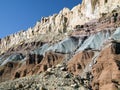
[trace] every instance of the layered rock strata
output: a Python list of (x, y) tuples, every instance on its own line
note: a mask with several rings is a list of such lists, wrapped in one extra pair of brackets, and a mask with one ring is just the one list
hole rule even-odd
[[(0, 40), (0, 82), (9, 81), (7, 80), (14, 79), (35, 75), (42, 75), (45, 71), (45, 77), (49, 75), (57, 77), (63, 73), (71, 73), (64, 76), (64, 78), (73, 78), (73, 74), (77, 80), (69, 81), (75, 84), (69, 85), (72, 83), (64, 84), (68, 87), (73, 87), (78, 89), (85, 88), (83, 89), (103, 90), (107, 89), (116, 90), (120, 89), (120, 70), (119, 72), (120, 66), (119, 58), (120, 50), (120, 27), (120, 12), (119, 8), (120, 4), (119, 0), (114, 1), (112, 0), (83, 0), (82, 4), (77, 5), (70, 10), (67, 8), (65, 8), (58, 13), (60, 14), (55, 14), (52, 16), (47, 17), (43, 17), (33, 28), (30, 28), (26, 31), (22, 31), (12, 35), (6, 37)], [(53, 75), (54, 73), (58, 73), (57, 71), (63, 72), (61, 74), (57, 74)], [(49, 82), (47, 88), (50, 89)], [(6, 84), (1, 84), (0, 88)], [(47, 77), (48, 81), (52, 78)], [(52, 68), (54, 70), (51, 72)], [(57, 85), (52, 83), (53, 85)], [(15, 88), (17, 87), (12, 86)]]
[(76, 25), (83, 24), (88, 21), (91, 20), (100, 18), (104, 14), (110, 13), (118, 9), (119, 10), (120, 5), (120, 1), (118, 0), (100, 0), (83, 0), (82, 4), (80, 4), (72, 8), (71, 10), (67, 8), (65, 8), (58, 13), (59, 14), (54, 14), (53, 16), (45, 17), (41, 18), (41, 20), (37, 22), (35, 26), (32, 28), (30, 28), (26, 31), (21, 31), (12, 35), (6, 37), (2, 39), (0, 39), (0, 53), (6, 52), (5, 51), (14, 46), (18, 45), (22, 43), (30, 42), (35, 39), (32, 38), (36, 38), (40, 36), (42, 35), (40, 34), (45, 34), (49, 32), (54, 32), (58, 34), (59, 33), (64, 33), (73, 30), (73, 29)]

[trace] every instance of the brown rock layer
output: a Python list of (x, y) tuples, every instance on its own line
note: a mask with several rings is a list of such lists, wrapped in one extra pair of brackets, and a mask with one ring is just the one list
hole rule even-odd
[[(119, 66), (120, 62), (120, 43), (114, 43), (116, 42), (112, 43), (113, 44), (103, 50), (102, 51), (98, 59), (97, 58), (97, 63), (94, 65), (92, 71), (93, 75), (94, 79), (93, 77), (93, 82), (92, 82), (94, 90), (104, 90), (109, 88), (109, 90), (118, 90), (119, 84), (120, 86), (120, 64)], [(100, 89), (97, 89), (98, 88)]]
[[(38, 38), (43, 35), (47, 34), (51, 32), (55, 34), (61, 34), (68, 33), (68, 32), (73, 30), (73, 29), (76, 25), (80, 25), (85, 23), (89, 21), (94, 19), (98, 19), (103, 16), (114, 11), (119, 10), (120, 6), (120, 1), (118, 0), (87, 0), (83, 0), (82, 3), (72, 8), (71, 10), (67, 8), (65, 8), (58, 13), (60, 14), (54, 14), (53, 16), (45, 17), (41, 18), (41, 21), (38, 21), (34, 27), (32, 28), (30, 28), (26, 31), (21, 31), (17, 33), (13, 34), (2, 39), (0, 39), (0, 54), (4, 53), (6, 51), (10, 48), (14, 46), (14, 47), (23, 42), (25, 43), (34, 41), (35, 40), (39, 40)], [(114, 23), (114, 18), (112, 20)]]
[(26, 62), (21, 62), (23, 63), (18, 62), (14, 63), (16, 62), (9, 62), (5, 65), (0, 67), (0, 82), (8, 80), (22, 77), (31, 75), (35, 74), (39, 74), (41, 72), (45, 71), (49, 68), (54, 66), (62, 62), (64, 58), (64, 55), (52, 52), (49, 52), (45, 54), (45, 57), (41, 56), (43, 55), (29, 54), (27, 55)]
[(89, 64), (91, 62), (93, 55), (94, 57), (94, 52), (92, 51), (87, 50), (89, 51), (84, 51), (77, 54), (73, 56), (73, 57), (68, 63), (68, 67), (67, 67), (69, 72), (70, 72), (76, 75), (80, 75), (85, 68), (87, 64)]

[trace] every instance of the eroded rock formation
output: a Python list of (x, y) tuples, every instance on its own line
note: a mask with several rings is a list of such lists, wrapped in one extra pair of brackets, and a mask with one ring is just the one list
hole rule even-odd
[[(61, 87), (65, 86), (74, 88), (81, 89), (86, 90), (84, 89), (95, 90), (103, 90), (107, 89), (112, 90), (116, 90), (120, 89), (120, 31), (120, 0), (83, 0), (82, 4), (76, 6), (71, 9), (65, 8), (58, 13), (52, 16), (46, 17), (41, 18), (41, 21), (38, 21), (34, 27), (30, 28), (26, 31), (22, 31), (12, 35), (6, 37), (0, 40), (0, 82), (2, 82), (15, 79), (13, 82), (17, 79), (24, 77), (28, 77), (28, 76), (32, 77), (32, 75), (40, 75), (45, 74), (42, 78), (44, 86), (46, 85), (49, 90), (50, 88), (49, 83), (48, 83), (51, 79), (50, 75), (58, 79), (63, 80), (70, 80), (71, 79), (70, 83), (66, 82), (58, 83), (58, 81), (52, 81), (53, 86), (56, 85), (61, 85)], [(26, 85), (19, 84), (18, 86), (13, 86), (15, 89), (21, 88)], [(4, 87), (5, 83), (0, 84), (0, 88)], [(47, 85), (43, 79), (43, 78), (48, 80)], [(30, 85), (36, 84), (36, 81), (32, 81), (33, 84)], [(57, 90), (60, 89), (55, 86)], [(13, 90), (12, 85), (10, 86)], [(61, 75), (63, 73), (66, 75)], [(57, 84), (53, 84), (53, 82), (56, 83)], [(71, 86), (71, 82), (73, 83)], [(74, 74), (74, 79), (73, 77)]]
[(26, 43), (31, 42), (41, 35), (41, 34), (45, 34), (49, 32), (54, 32), (54, 34), (59, 33), (65, 33), (69, 31), (73, 30), (73, 29), (76, 25), (83, 24), (89, 21), (90, 20), (96, 19), (100, 18), (103, 14), (111, 13), (112, 11), (116, 11), (120, 6), (119, 7), (120, 1), (118, 0), (87, 0), (83, 0), (82, 4), (80, 4), (72, 8), (71, 10), (67, 8), (65, 8), (58, 13), (59, 14), (54, 14), (53, 16), (45, 17), (41, 18), (41, 20), (37, 22), (35, 26), (32, 28), (30, 28), (26, 31), (21, 31), (12, 35), (6, 37), (2, 39), (0, 39), (0, 53), (2, 53), (6, 51), (10, 48), (14, 46), (18, 45), (22, 43)]
[(120, 54), (119, 56), (120, 52), (120, 48), (119, 50), (120, 44), (120, 43), (119, 43), (115, 42), (117, 43), (113, 43), (108, 47), (107, 47), (103, 50), (101, 52), (97, 60), (97, 63), (94, 65), (92, 70), (93, 74), (93, 86), (95, 90), (96, 90), (96, 86), (99, 87), (99, 90), (104, 90), (108, 88), (108, 86), (110, 90), (118, 90), (118, 89), (120, 82), (120, 68), (119, 64), (120, 60), (119, 62)]

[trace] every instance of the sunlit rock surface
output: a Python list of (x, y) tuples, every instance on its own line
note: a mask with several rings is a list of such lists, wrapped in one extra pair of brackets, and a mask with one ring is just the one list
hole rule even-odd
[(0, 40), (0, 90), (6, 90), (10, 89), (11, 90), (23, 89), (28, 90), (31, 88), (34, 90), (63, 90), (61, 89), (70, 90), (107, 90), (105, 89), (112, 90), (119, 90), (120, 88), (120, 46), (120, 0), (83, 0), (82, 3), (72, 8), (71, 10), (67, 8), (63, 8), (58, 14), (53, 14), (52, 16), (46, 17), (41, 18), (41, 20), (37, 22), (35, 26), (25, 31), (21, 31), (1, 39)]

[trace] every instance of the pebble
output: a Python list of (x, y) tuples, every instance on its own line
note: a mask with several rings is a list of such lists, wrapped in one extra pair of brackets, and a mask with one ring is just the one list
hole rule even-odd
[(72, 84), (71, 87), (76, 88), (80, 87), (75, 83), (76, 84)]
[(50, 72), (52, 71), (52, 68), (48, 68), (47, 71)]
[(23, 85), (21, 84), (17, 84), (16, 83), (15, 88), (23, 88)]
[(64, 78), (70, 78), (70, 74), (68, 73), (66, 74), (65, 74)]
[(62, 71), (66, 71), (66, 68), (65, 67), (61, 67), (60, 70)]
[(48, 90), (42, 86), (38, 89), (41, 90)]
[(61, 68), (62, 66), (62, 64), (58, 64), (57, 63), (56, 68)]

